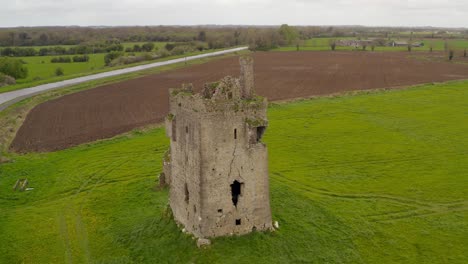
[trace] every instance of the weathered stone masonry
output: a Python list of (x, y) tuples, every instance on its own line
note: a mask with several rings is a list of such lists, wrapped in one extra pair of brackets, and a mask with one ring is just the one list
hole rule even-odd
[(254, 95), (253, 60), (249, 57), (242, 57), (240, 61), (241, 67), (241, 78), (226, 77), (217, 83), (206, 84), (201, 94), (193, 94), (191, 85), (175, 90), (170, 90), (170, 113), (166, 120), (167, 135), (171, 140), (170, 152), (164, 161), (164, 172), (159, 181), (170, 185), (170, 204), (176, 221), (185, 226), (186, 230), (198, 237), (212, 237), (233, 234), (244, 234), (256, 230), (266, 230), (272, 228), (269, 193), (269, 183), (267, 161), (267, 147), (260, 141), (267, 126), (267, 119), (266, 115), (267, 103), (265, 99)]

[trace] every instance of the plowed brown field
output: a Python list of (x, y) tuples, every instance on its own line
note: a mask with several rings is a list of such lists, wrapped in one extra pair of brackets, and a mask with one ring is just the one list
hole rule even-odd
[[(237, 76), (239, 71), (238, 57), (230, 57), (199, 65), (108, 85), (64, 96), (37, 106), (30, 112), (11, 145), (12, 150), (20, 152), (57, 150), (83, 143), (114, 136), (140, 126), (162, 121), (168, 110), (168, 88), (178, 87), (183, 83), (193, 83), (198, 91), (205, 82), (216, 81), (226, 75)], [(255, 60), (255, 78), (257, 94), (265, 96), (270, 100), (278, 100), (335, 93), (345, 91), (404, 86), (423, 83), (444, 81), (456, 79), (468, 79), (468, 66), (465, 65), (417, 60), (408, 58), (408, 53), (334, 52), (258, 52), (253, 55)]]

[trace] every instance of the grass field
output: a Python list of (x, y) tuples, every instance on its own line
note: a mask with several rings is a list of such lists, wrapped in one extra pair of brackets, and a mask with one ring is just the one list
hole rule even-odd
[[(331, 40), (352, 39), (356, 39), (351, 37), (338, 37), (336, 38), (317, 38), (309, 39), (303, 42), (300, 46), (300, 50), (321, 51), (330, 50), (329, 44)], [(445, 51), (445, 40), (439, 39), (415, 39), (414, 42), (423, 42), (425, 46), (419, 47), (413, 47), (412, 50), (415, 51), (429, 51), (430, 45), (434, 46), (433, 47), (433, 51)], [(459, 50), (468, 49), (468, 39), (451, 39), (446, 41), (448, 41), (449, 47)], [(407, 47), (384, 47), (376, 46), (374, 51), (407, 51)], [(290, 46), (280, 47), (273, 50), (280, 51), (296, 51), (298, 47), (294, 46)], [(337, 46), (335, 50), (355, 50), (355, 47), (349, 47)], [(368, 45), (367, 49), (369, 52), (372, 48)], [(404, 39), (399, 40), (401, 41), (408, 41), (408, 38)]]
[[(468, 200), (468, 122), (468, 82), (456, 82), (447, 84), (421, 86), (404, 90), (372, 92), (271, 105), (268, 112), (270, 124), (264, 139), (269, 149), (272, 208), (273, 219), (279, 221), (280, 229), (273, 233), (256, 233), (241, 237), (216, 238), (209, 249), (199, 250), (192, 239), (181, 232), (167, 215), (167, 190), (155, 190), (156, 178), (161, 169), (161, 161), (169, 143), (162, 128), (149, 128), (112, 139), (53, 153), (19, 155), (9, 154), (13, 162), (0, 165), (0, 263), (250, 263), (467, 263), (468, 229), (467, 218)], [(18, 178), (27, 178), (34, 190), (21, 193), (13, 192), (12, 187)]]
[[(50, 61), (53, 56), (16, 57), (25, 61), (29, 72), (28, 77), (24, 79), (18, 79), (16, 84), (0, 87), (0, 93), (31, 87), (47, 83), (55, 82), (87, 75), (108, 71), (156, 62), (169, 60), (184, 57), (218, 51), (224, 49), (215, 49), (211, 50), (197, 51), (179, 55), (169, 56), (164, 58), (125, 65), (111, 67), (105, 66), (104, 59), (105, 54), (89, 54), (90, 59), (88, 62), (66, 63), (51, 63)], [(55, 71), (58, 67), (62, 68), (64, 72), (64, 76), (56, 76)], [(134, 53), (138, 55), (143, 53)]]

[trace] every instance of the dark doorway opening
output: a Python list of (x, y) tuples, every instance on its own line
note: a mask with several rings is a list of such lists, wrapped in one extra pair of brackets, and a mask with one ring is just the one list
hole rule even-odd
[(241, 194), (241, 187), (242, 183), (241, 183), (236, 180), (230, 185), (231, 187), (232, 201), (235, 206), (237, 206), (238, 201), (239, 197)]

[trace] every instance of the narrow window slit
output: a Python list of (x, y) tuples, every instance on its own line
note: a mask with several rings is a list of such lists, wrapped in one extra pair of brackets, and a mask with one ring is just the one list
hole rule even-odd
[(171, 131), (172, 137), (172, 139), (175, 143), (177, 140), (177, 126), (176, 119), (175, 117), (172, 121), (172, 127)]
[(188, 187), (186, 182), (185, 185), (185, 202), (188, 203), (189, 203), (189, 192)]

